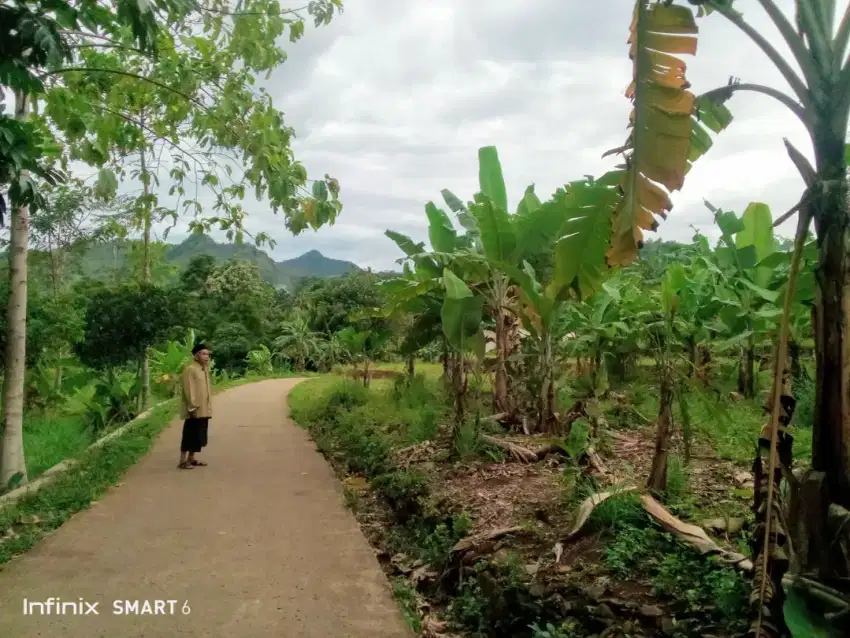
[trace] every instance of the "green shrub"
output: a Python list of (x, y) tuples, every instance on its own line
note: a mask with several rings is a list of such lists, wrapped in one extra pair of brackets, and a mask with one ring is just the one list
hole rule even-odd
[(428, 485), (424, 476), (416, 472), (408, 470), (396, 470), (376, 477), (372, 482), (372, 486), (383, 496), (393, 509), (400, 521), (405, 521), (421, 513), (424, 500), (428, 494)]
[(716, 618), (732, 630), (746, 620), (748, 586), (743, 576), (734, 570), (697, 554), (691, 548), (684, 546), (668, 534), (659, 531), (653, 527), (638, 527), (625, 525), (619, 528), (612, 541), (605, 549), (605, 563), (609, 570), (619, 577), (625, 579), (640, 575), (650, 578), (655, 593), (684, 603), (688, 611), (694, 613), (704, 612)]
[(323, 399), (315, 420), (331, 423), (337, 421), (343, 412), (349, 411), (356, 407), (365, 405), (368, 401), (368, 390), (359, 384), (353, 383), (347, 381), (343, 381), (334, 387), (327, 397)]
[(351, 425), (338, 428), (339, 437), (337, 447), (343, 454), (347, 465), (350, 471), (362, 473), (369, 477), (375, 477), (388, 471), (392, 468), (391, 447), (388, 442), (381, 434), (367, 426), (355, 425)]

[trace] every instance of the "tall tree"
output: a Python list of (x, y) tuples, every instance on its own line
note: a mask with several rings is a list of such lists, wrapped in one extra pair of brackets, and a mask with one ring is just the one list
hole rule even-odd
[[(768, 86), (736, 81), (703, 95), (696, 103), (723, 103), (740, 91), (756, 92), (781, 102), (803, 123), (812, 141), (814, 164), (786, 140), (788, 153), (807, 186), (794, 212), (799, 212), (797, 251), (801, 251), (810, 221), (814, 221), (819, 255), (814, 323), (816, 350), (816, 391), (813, 434), (812, 468), (800, 482), (797, 496), (802, 506), (795, 511), (800, 524), (790, 523), (803, 533), (794, 540), (795, 554), (802, 570), (820, 573), (821, 577), (845, 576), (850, 566), (835, 540), (850, 504), (850, 323), (846, 317), (850, 298), (850, 216), (846, 154), (846, 140), (850, 108), (850, 6), (839, 19), (835, 0), (794, 0), (795, 17), (786, 16), (775, 0), (758, 1), (790, 53), (784, 55), (727, 0), (700, 0), (699, 15), (720, 14), (760, 48), (788, 83), (790, 94)], [(630, 90), (635, 106), (623, 201), (615, 218), (615, 244), (608, 259), (621, 264), (634, 258), (644, 229), (655, 227), (654, 213), (663, 215), (670, 209), (669, 198), (654, 182), (672, 190), (680, 187), (699, 142), (690, 123), (695, 101), (684, 78), (685, 66), (677, 54), (696, 52), (697, 29), (692, 9), (669, 2), (657, 3), (637, 0), (632, 27), (631, 50), (636, 78)], [(771, 424), (762, 434), (760, 444), (767, 454), (767, 469), (755, 492), (759, 525), (756, 536), (764, 539), (763, 548), (757, 546), (754, 561), (757, 567), (754, 636), (773, 636), (783, 634), (781, 578), (789, 560), (775, 549), (787, 533), (776, 514), (778, 495), (775, 488), (791, 443), (784, 426), (794, 402), (779, 366), (775, 371)], [(760, 455), (756, 463), (764, 471), (764, 461)], [(785, 356), (780, 338), (779, 361)], [(844, 517), (829, 515), (842, 510)]]
[[(118, 178), (135, 177), (144, 184), (139, 207), (148, 238), (152, 212), (158, 208), (151, 172), (144, 163), (137, 175), (127, 175), (124, 163), (128, 155), (144, 161), (158, 142), (170, 148), (171, 189), (198, 217), (191, 224), (197, 228), (222, 227), (235, 240), (243, 239), (245, 210), (238, 202), (251, 187), (258, 198), (267, 197), (274, 211), (284, 211), (287, 226), (294, 234), (332, 222), (341, 209), (338, 182), (327, 175), (308, 191), (306, 169), (293, 159), (289, 144), (292, 133), (264, 90), (253, 88), (256, 73), (268, 73), (286, 58), (277, 41), (288, 27), (291, 42), (303, 36), (305, 15), (312, 15), (317, 26), (328, 23), (341, 7), (341, 0), (316, 0), (303, 9), (285, 9), (275, 0), (248, 0), (232, 7), (227, 0), (216, 0), (204, 5), (173, 0), (144, 3), (122, 0), (108, 6), (86, 3), (76, 6), (60, 0), (8, 3), (0, 7), (0, 52), (7, 72), (0, 76), (0, 89), (11, 88), (18, 96), (17, 120), (0, 114), (0, 184), (8, 184), (9, 207), (12, 212), (12, 269), (4, 408), (4, 451), (0, 457), (0, 481), (24, 472), (21, 437), (25, 313), (27, 206), (38, 206), (42, 199), (32, 176), (55, 182), (62, 177), (55, 160), (80, 160), (99, 168), (98, 181), (103, 190), (115, 190)], [(201, 186), (214, 190), (216, 216), (202, 217)], [(38, 105), (38, 115), (28, 121), (24, 116), (29, 103)], [(197, 179), (194, 196), (187, 198), (185, 185)]]

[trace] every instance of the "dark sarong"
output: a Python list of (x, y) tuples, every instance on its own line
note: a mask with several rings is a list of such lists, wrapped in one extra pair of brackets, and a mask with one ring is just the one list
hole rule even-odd
[(209, 418), (189, 418), (184, 421), (181, 444), (181, 452), (186, 452), (199, 453), (203, 447), (207, 445), (208, 428)]

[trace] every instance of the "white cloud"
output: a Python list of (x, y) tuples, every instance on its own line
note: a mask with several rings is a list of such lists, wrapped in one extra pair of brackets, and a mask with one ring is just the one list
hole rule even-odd
[[(278, 241), (275, 257), (286, 258), (313, 249), (375, 268), (392, 267), (399, 251), (382, 233), (390, 227), (424, 240), (427, 236), (422, 205), (447, 187), (463, 198), (471, 197), (477, 183), (477, 147), (497, 145), (514, 202), (529, 182), (544, 196), (569, 180), (609, 170), (617, 161), (600, 155), (625, 140), (629, 105), (623, 94), (631, 71), (626, 42), (632, 1), (606, 0), (579, 3), (560, 0), (495, 0), (463, 3), (451, 0), (408, 3), (395, 0), (348, 0), (344, 14), (322, 30), (309, 29), (303, 41), (291, 47), (289, 60), (266, 84), (298, 135), (294, 149), (313, 175), (332, 174), (340, 180), (345, 208), (336, 226), (293, 238), (262, 204), (249, 203), (251, 229), (269, 231)], [(659, 229), (661, 238), (688, 239), (692, 223), (708, 231), (712, 220), (702, 198), (725, 209), (742, 210), (750, 200), (765, 201), (777, 216), (795, 204), (803, 187), (781, 144), (783, 135), (810, 157), (811, 151), (804, 129), (785, 108), (764, 96), (740, 93), (730, 105), (737, 119), (692, 171), (682, 192), (674, 194), (675, 209)], [(696, 93), (724, 84), (730, 75), (784, 89), (788, 86), (757, 48), (718, 14), (700, 21), (700, 48), (687, 73)], [(776, 41), (761, 8), (749, 2), (745, 17)]]

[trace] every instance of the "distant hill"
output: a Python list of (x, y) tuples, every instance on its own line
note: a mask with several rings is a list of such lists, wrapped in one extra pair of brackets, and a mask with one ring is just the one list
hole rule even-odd
[[(351, 262), (326, 257), (314, 249), (293, 259), (276, 262), (264, 251), (251, 244), (218, 243), (206, 234), (192, 234), (180, 244), (165, 244), (165, 262), (175, 266), (182, 271), (194, 257), (204, 254), (211, 255), (219, 263), (235, 258), (255, 263), (258, 267), (263, 280), (276, 287), (292, 288), (297, 280), (307, 277), (328, 278), (362, 270)], [(107, 276), (125, 261), (130, 250), (129, 242), (97, 244), (85, 253), (82, 265), (83, 271), (88, 277), (99, 278)]]

